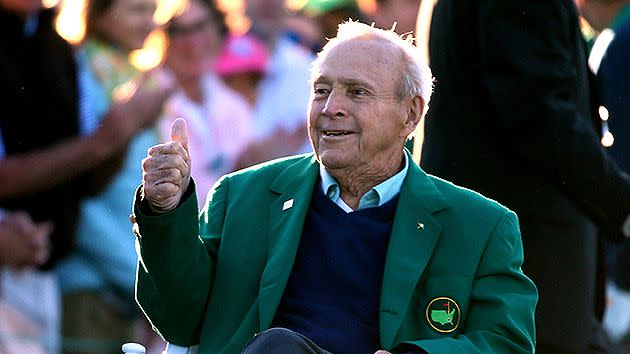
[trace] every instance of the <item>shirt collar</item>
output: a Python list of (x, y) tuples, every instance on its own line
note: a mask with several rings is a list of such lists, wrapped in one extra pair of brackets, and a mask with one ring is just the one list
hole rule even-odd
[[(399, 172), (393, 176), (377, 185), (361, 197), (358, 206), (358, 210), (380, 206), (386, 203), (396, 196), (400, 191), (409, 166), (409, 161), (407, 153), (403, 153), (404, 157), (404, 168)], [(320, 164), (319, 168), (321, 180), (321, 185), (322, 189), (328, 198), (347, 212), (353, 211), (340, 197), (340, 190), (338, 182), (326, 170), (324, 166)]]

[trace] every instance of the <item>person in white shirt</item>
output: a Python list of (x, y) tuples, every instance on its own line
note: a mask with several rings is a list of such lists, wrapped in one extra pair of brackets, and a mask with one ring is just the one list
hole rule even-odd
[(237, 168), (237, 158), (251, 139), (252, 129), (252, 112), (245, 100), (226, 86), (211, 70), (213, 60), (222, 40), (222, 19), (220, 13), (209, 4), (198, 0), (191, 0), (184, 12), (171, 20), (167, 25), (166, 30), (170, 43), (166, 53), (165, 64), (172, 71), (180, 88), (166, 102), (160, 124), (160, 132), (162, 140), (169, 140), (171, 123), (178, 117), (184, 117), (190, 126), (190, 150), (197, 162), (192, 168), (192, 174), (197, 182), (199, 206), (202, 207), (207, 193), (220, 176)]

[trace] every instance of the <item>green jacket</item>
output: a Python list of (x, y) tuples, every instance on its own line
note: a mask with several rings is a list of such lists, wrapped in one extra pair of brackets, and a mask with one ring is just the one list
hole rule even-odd
[[(254, 334), (269, 328), (282, 295), (295, 257), (312, 192), (319, 175), (318, 161), (310, 154), (278, 160), (226, 176), (216, 185), (198, 219), (194, 189), (190, 187), (180, 205), (169, 213), (157, 216), (149, 215), (137, 196), (134, 203), (135, 231), (140, 244), (140, 263), (137, 276), (137, 300), (156, 330), (169, 342), (182, 346), (199, 345), (199, 353), (239, 353)], [(534, 316), (537, 294), (535, 286), (521, 271), (523, 253), (516, 215), (499, 204), (473, 192), (426, 174), (415, 164), (411, 163), (400, 194), (385, 264), (380, 307), (380, 338), (383, 349), (391, 350), (401, 343), (410, 343), (432, 353), (533, 353), (535, 339)]]

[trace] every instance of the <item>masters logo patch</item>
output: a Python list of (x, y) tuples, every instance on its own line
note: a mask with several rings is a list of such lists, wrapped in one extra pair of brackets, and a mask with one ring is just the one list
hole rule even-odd
[(461, 316), (459, 305), (451, 298), (442, 296), (432, 299), (426, 307), (426, 319), (431, 328), (441, 333), (449, 333), (455, 331), (458, 327), (460, 320), (460, 314)]

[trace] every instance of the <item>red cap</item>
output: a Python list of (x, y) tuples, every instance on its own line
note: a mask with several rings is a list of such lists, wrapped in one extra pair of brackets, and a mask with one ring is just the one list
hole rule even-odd
[(215, 61), (215, 70), (220, 76), (246, 72), (252, 72), (265, 73), (268, 59), (268, 52), (262, 41), (250, 35), (245, 34), (238, 36), (231, 35), (227, 38), (221, 51)]

